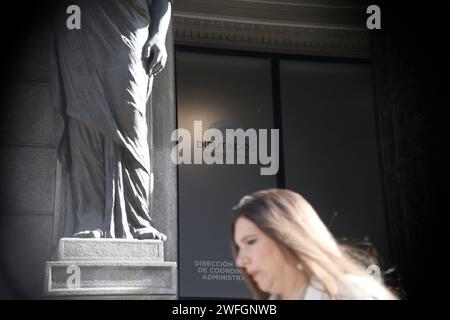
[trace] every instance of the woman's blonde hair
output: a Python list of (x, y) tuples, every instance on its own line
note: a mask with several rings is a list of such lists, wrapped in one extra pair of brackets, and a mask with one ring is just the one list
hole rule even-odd
[[(339, 245), (333, 236), (325, 226), (312, 206), (300, 194), (284, 189), (269, 189), (256, 192), (242, 198), (238, 205), (233, 208), (235, 214), (232, 225), (232, 249), (235, 260), (238, 254), (238, 248), (234, 240), (234, 232), (236, 220), (240, 217), (244, 217), (252, 222), (279, 245), (281, 249), (296, 258), (310, 278), (315, 277), (323, 286), (331, 299), (339, 299), (338, 282), (352, 291), (352, 287), (348, 282), (348, 274), (362, 277), (371, 278), (363, 266), (350, 256), (351, 248), (343, 245)], [(254, 299), (267, 299), (270, 294), (260, 290), (254, 281), (246, 273), (241, 267), (241, 273), (246, 283), (252, 292)], [(386, 288), (386, 294), (396, 297)]]

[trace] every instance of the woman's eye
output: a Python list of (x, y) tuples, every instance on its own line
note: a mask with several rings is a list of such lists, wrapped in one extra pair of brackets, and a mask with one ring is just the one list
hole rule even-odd
[(248, 244), (250, 245), (255, 243), (256, 241), (256, 239), (250, 239), (252, 240), (248, 240), (247, 243)]

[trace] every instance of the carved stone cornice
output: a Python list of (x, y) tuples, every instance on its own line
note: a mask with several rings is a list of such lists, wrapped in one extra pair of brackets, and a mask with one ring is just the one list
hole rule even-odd
[[(281, 2), (277, 7), (277, 12), (263, 12), (270, 9), (267, 3), (272, 1), (252, 0), (258, 15), (244, 10), (237, 15), (239, 2), (248, 5), (248, 1), (234, 1), (235, 6), (230, 8), (230, 2), (214, 1), (215, 7), (211, 6), (210, 2), (202, 7), (203, 0), (179, 0), (175, 4), (174, 15), (173, 19), (176, 44), (194, 46), (280, 53), (367, 58), (369, 57), (369, 35), (366, 29), (354, 21), (363, 21), (355, 13), (361, 14), (361, 8), (349, 7), (327, 7), (310, 5), (303, 15), (298, 20), (294, 20), (292, 14), (286, 14), (288, 8), (293, 7), (293, 2)], [(188, 11), (187, 3), (195, 3), (193, 11)], [(332, 15), (334, 14), (348, 15), (346, 19)], [(295, 9), (299, 10), (300, 3), (295, 3)], [(212, 12), (214, 7), (218, 12)], [(276, 19), (269, 18), (276, 15)], [(176, 6), (181, 3), (180, 8)]]
[(175, 44), (232, 49), (238, 49), (254, 51), (262, 51), (280, 53), (303, 54), (326, 56), (339, 56), (368, 58), (369, 54), (369, 42), (368, 33), (364, 31), (305, 27), (295, 27), (244, 23), (194, 18), (174, 17)]

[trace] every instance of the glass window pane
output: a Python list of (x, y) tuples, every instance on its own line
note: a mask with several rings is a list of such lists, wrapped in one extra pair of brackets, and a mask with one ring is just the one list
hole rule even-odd
[[(231, 209), (242, 196), (257, 190), (276, 186), (276, 175), (262, 176), (260, 172), (261, 164), (248, 164), (248, 158), (245, 165), (230, 165), (182, 164), (178, 167), (179, 171), (179, 243), (180, 297), (250, 297), (248, 289), (239, 278), (231, 279), (237, 269), (232, 266), (227, 268), (227, 263), (233, 263), (230, 247), (230, 237)], [(204, 54), (179, 51), (177, 55), (177, 87), (178, 127), (188, 129), (194, 141), (194, 120), (201, 120), (203, 131), (209, 128), (217, 128), (223, 132), (227, 129), (273, 129), (273, 119), (270, 60), (266, 59), (210, 54)], [(202, 269), (198, 265), (201, 261), (216, 264)]]
[(283, 133), (285, 164), (286, 186), (304, 195), (318, 211), (325, 223), (329, 223), (332, 219), (334, 212), (338, 213), (331, 228), (332, 232), (339, 237), (352, 237), (361, 239), (368, 235), (385, 258), (387, 253), (387, 237), (382, 198), (381, 179), (377, 143), (370, 68), (368, 64), (301, 61), (280, 61)]

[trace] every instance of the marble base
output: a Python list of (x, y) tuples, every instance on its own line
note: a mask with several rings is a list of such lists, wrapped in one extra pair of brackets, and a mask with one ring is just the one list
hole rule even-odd
[(177, 290), (177, 264), (173, 262), (164, 262), (163, 247), (163, 242), (158, 240), (91, 239), (64, 238), (60, 240), (57, 252), (58, 261), (51, 261), (46, 263), (45, 282), (44, 294), (49, 297), (81, 297), (85, 296), (108, 297), (119, 297), (130, 296), (130, 298), (144, 296), (151, 300), (151, 296), (158, 297), (176, 298)]

